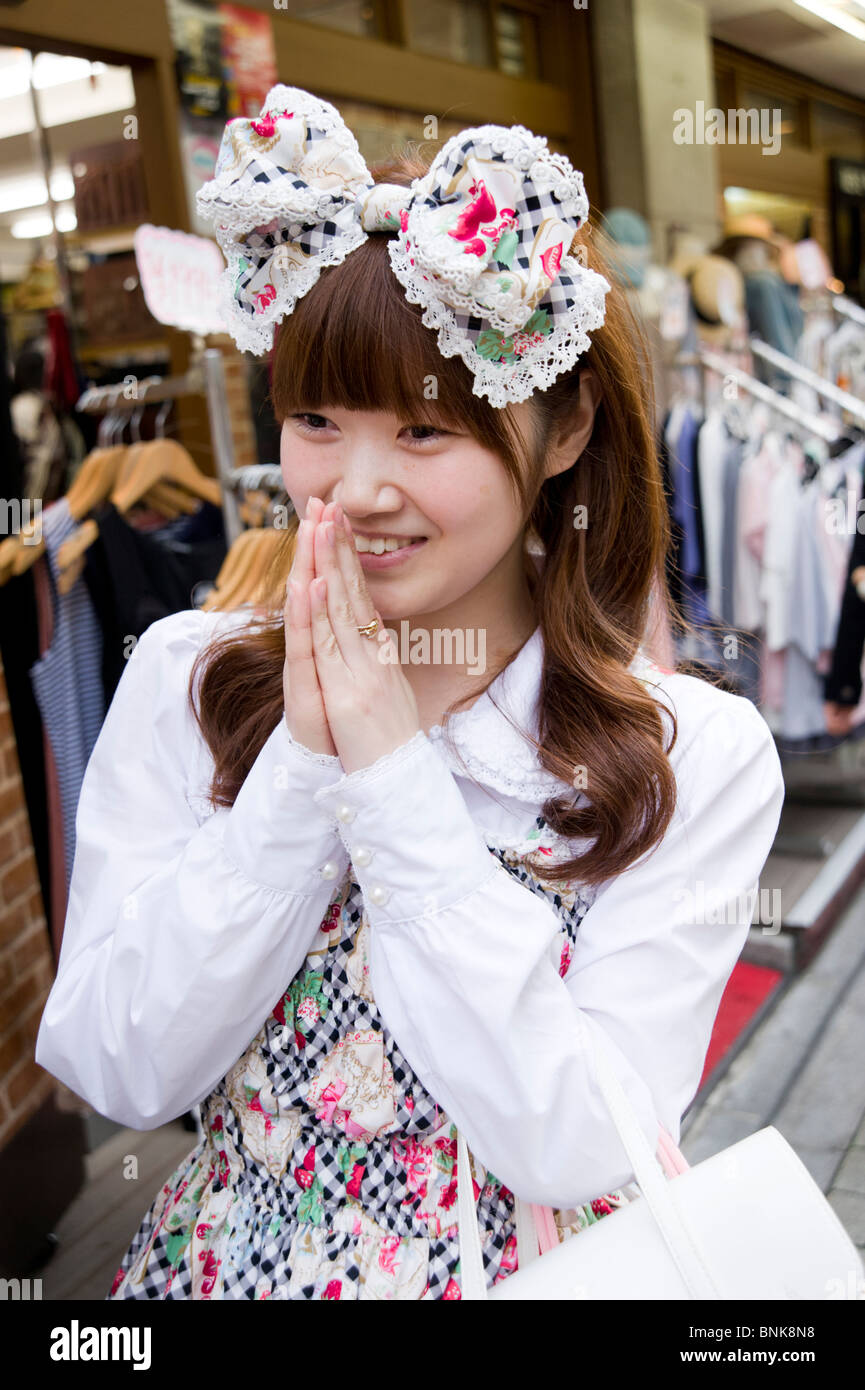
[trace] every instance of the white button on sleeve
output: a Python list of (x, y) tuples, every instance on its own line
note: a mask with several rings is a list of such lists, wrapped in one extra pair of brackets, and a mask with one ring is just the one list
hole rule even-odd
[(469, 814), (454, 777), (422, 730), (410, 740), (376, 762), (314, 792), (314, 801), (333, 818), (350, 859), (371, 921), (386, 915), (389, 920), (412, 919), (428, 908), (432, 900), (437, 908), (458, 901), (495, 873), (497, 865)]
[[(321, 892), (315, 880), (307, 870), (333, 858), (344, 870), (349, 862), (328, 818), (318, 810), (312, 798), (318, 789), (330, 783), (342, 766), (337, 758), (325, 765), (292, 739), (283, 716), (270, 735), (242, 785), (228, 819), (223, 843), (225, 852), (244, 873), (267, 888), (304, 894)], [(285, 843), (290, 834), (290, 848)]]
[[(137, 1129), (155, 1128), (204, 1098), (244, 1051), (304, 961), (348, 860), (331, 824), (312, 802), (314, 789), (333, 778), (334, 767), (292, 744), (283, 719), (266, 741), (233, 806), (216, 810), (199, 824), (190, 799), (190, 775), (202, 739), (186, 698), (190, 669), (201, 644), (208, 615), (194, 609), (157, 621), (142, 635), (121, 678), (86, 770), (77, 813), (77, 846), (57, 975), (42, 1015), (35, 1060), (106, 1116)], [(338, 871), (330, 877), (319, 870), (328, 862)]]

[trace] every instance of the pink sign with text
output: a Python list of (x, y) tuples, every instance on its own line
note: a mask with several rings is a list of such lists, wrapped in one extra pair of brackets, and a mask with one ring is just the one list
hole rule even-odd
[(144, 224), (135, 232), (134, 249), (142, 288), (148, 309), (160, 323), (203, 335), (226, 332), (226, 328), (218, 308), (220, 277), (225, 267), (222, 255), (214, 242), (173, 229)]

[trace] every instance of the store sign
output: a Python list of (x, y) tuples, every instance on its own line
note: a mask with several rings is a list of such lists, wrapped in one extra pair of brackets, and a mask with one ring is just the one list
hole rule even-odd
[(271, 19), (268, 13), (233, 4), (213, 4), (200, 0), (168, 0), (168, 13), (176, 59), (175, 66), (181, 104), (184, 111), (195, 118), (215, 118), (224, 122), (228, 117), (258, 115), (268, 90), (277, 82), (277, 67)]
[(221, 275), (224, 269), (223, 255), (212, 241), (167, 228), (144, 224), (135, 231), (134, 248), (142, 288), (149, 312), (162, 324), (203, 335), (226, 332), (225, 325), (217, 308)]
[(212, 228), (198, 213), (194, 197), (201, 185), (212, 177), (227, 118), (259, 115), (268, 91), (278, 82), (271, 15), (241, 5), (204, 3), (200, 0), (166, 0), (176, 58), (175, 66), (180, 100), (180, 144), (190, 230), (208, 236)]
[(229, 86), (229, 115), (234, 116), (257, 116), (262, 108), (266, 94), (277, 81), (276, 59), (270, 15), (231, 4), (222, 4), (217, 8), (222, 21), (222, 55), (223, 67)]

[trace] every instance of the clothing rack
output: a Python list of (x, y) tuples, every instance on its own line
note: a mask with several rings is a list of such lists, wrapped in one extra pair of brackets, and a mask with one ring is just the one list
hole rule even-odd
[(837, 426), (822, 417), (804, 410), (793, 401), (783, 396), (757, 380), (741, 369), (732, 367), (723, 356), (700, 346), (697, 355), (703, 367), (732, 380), (750, 394), (828, 443), (833, 443), (841, 437), (841, 432)]
[[(760, 955), (752, 957), (764, 964), (785, 966), (792, 935), (794, 950), (806, 932), (822, 931), (824, 922), (832, 919), (853, 875), (865, 858), (865, 814), (861, 815), (838, 844), (830, 836), (778, 830), (773, 847), (774, 853), (799, 857), (805, 855), (824, 861), (815, 879), (784, 915), (786, 941), (759, 942)], [(863, 779), (865, 730), (858, 731), (829, 748), (803, 758), (800, 753), (786, 753), (782, 741), (778, 751), (785, 778), (787, 803), (793, 804), (824, 804), (855, 807), (865, 807), (865, 783)], [(704, 417), (706, 401), (705, 380), (708, 369), (733, 380), (753, 396), (830, 443), (840, 435), (823, 417), (817, 417), (740, 369), (731, 367), (723, 356), (700, 343), (697, 353), (680, 354), (673, 366), (700, 366)]]
[(136, 382), (134, 396), (123, 398), (123, 385), (113, 384), (85, 389), (77, 404), (77, 409), (87, 413), (102, 413), (107, 410), (133, 413), (149, 403), (169, 401), (188, 396), (204, 395), (206, 399), (218, 479), (220, 483), (226, 541), (230, 545), (243, 529), (233, 481), (234, 467), (233, 442), (226, 402), (226, 383), (222, 354), (216, 349), (206, 349), (185, 374), (171, 377), (153, 377)]
[(838, 405), (865, 423), (865, 402), (825, 379), (815, 372), (783, 354), (758, 338), (749, 338), (749, 346), (752, 353), (780, 369), (786, 374), (809, 385), (820, 395)]
[(266, 489), (274, 492), (285, 491), (285, 485), (280, 466), (271, 464), (254, 464), (231, 470), (231, 481), (233, 485), (250, 490)]

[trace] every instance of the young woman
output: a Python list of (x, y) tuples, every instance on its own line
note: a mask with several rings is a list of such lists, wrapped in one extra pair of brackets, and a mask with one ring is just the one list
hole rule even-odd
[[(183, 612), (151, 625), (133, 652), (86, 772), (63, 954), (38, 1037), (37, 1060), (116, 1122), (147, 1130), (200, 1104), (204, 1135), (157, 1194), (119, 1267), (109, 1298), (448, 1299), (461, 1297), (455, 1199), (457, 1126), (466, 1134), (488, 1285), (516, 1269), (514, 1197), (551, 1207), (562, 1239), (634, 1197), (633, 1175), (587, 1058), (585, 1029), (602, 1035), (653, 1149), (664, 1130), (677, 1142), (681, 1118), (697, 1089), (720, 997), (748, 933), (757, 882), (779, 820), (784, 785), (771, 734), (753, 704), (691, 675), (658, 670), (645, 654), (652, 593), (664, 595), (667, 513), (630, 327), (584, 232), (575, 170), (545, 164), (529, 131), (484, 127), (455, 136), (430, 167), (406, 158), (369, 175), (336, 111), (295, 88), (275, 88), (259, 120), (230, 123), (214, 180), (238, 343), (261, 349), (279, 322), (272, 366), (284, 480), (301, 525), (288, 541), (268, 612)], [(468, 289), (451, 244), (423, 264), (424, 289), (409, 303), (407, 284), (434, 238), (448, 238), (493, 277)], [(512, 333), (483, 322), (497, 295), (527, 294), (531, 315)], [(532, 258), (552, 223), (560, 246)]]

